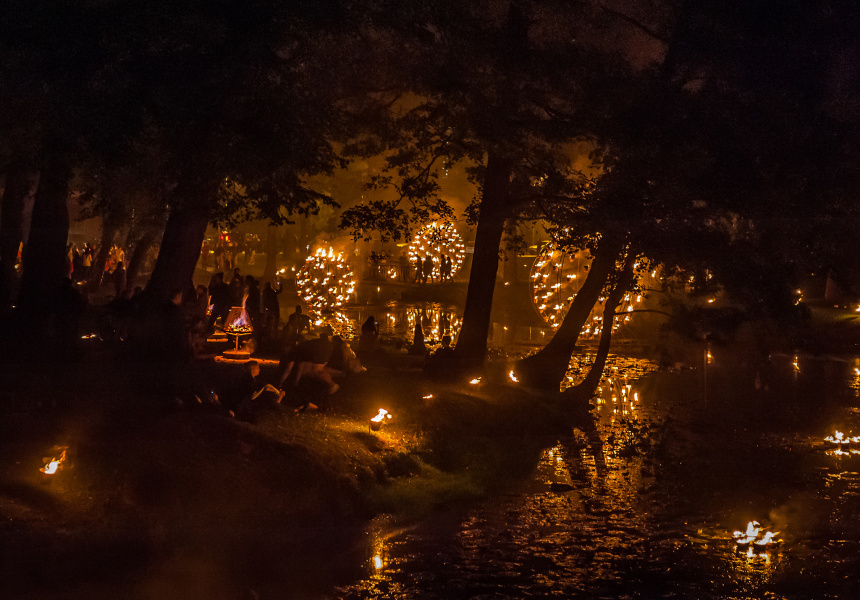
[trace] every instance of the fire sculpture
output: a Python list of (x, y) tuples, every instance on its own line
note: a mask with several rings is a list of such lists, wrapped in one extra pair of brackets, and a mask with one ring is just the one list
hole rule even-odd
[(60, 451), (59, 456), (53, 457), (47, 457), (43, 459), (46, 465), (38, 470), (47, 475), (53, 475), (59, 470), (60, 470), (66, 458), (67, 447), (59, 447), (56, 449)]
[(771, 532), (767, 531), (756, 521), (750, 521), (745, 532), (739, 531), (733, 532), (733, 536), (737, 550), (746, 549), (749, 556), (754, 552), (759, 552), (772, 549), (782, 544), (783, 540), (775, 537), (780, 532)]
[(296, 276), (296, 281), (302, 297), (312, 310), (318, 314), (327, 309), (338, 309), (348, 302), (355, 289), (355, 277), (343, 257), (342, 253), (335, 254), (333, 248), (326, 249), (321, 247), (315, 253), (308, 257)]
[(431, 259), (433, 266), (431, 277), (436, 280), (440, 280), (440, 268), (442, 255), (447, 256), (451, 261), (450, 277), (454, 277), (461, 267), (465, 256), (465, 247), (460, 236), (451, 222), (433, 222), (420, 229), (408, 247), (408, 255), (410, 262), (414, 263), (419, 256), (422, 260)]
[[(591, 261), (587, 256), (585, 251), (573, 248), (568, 251), (558, 249), (555, 243), (550, 242), (543, 247), (540, 254), (533, 265), (529, 278), (532, 290), (533, 304), (541, 317), (553, 330), (558, 328), (586, 277)], [(618, 316), (613, 326), (617, 328), (631, 320), (634, 306), (642, 301), (642, 294), (630, 293), (624, 296), (621, 306), (617, 310)], [(582, 331), (583, 337), (597, 337), (603, 328), (602, 319), (604, 298), (600, 298), (599, 304), (595, 306)], [(648, 276), (655, 279), (657, 274), (655, 269)]]

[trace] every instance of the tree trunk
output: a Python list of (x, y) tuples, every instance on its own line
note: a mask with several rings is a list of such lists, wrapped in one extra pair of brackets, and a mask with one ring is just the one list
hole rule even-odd
[(39, 187), (36, 192), (28, 241), (23, 256), (23, 272), (18, 304), (30, 313), (38, 313), (45, 309), (60, 285), (63, 278), (68, 275), (66, 267), (66, 245), (69, 231), (68, 186), (71, 174), (64, 154), (52, 147), (40, 175)]
[(277, 270), (278, 240), (279, 227), (275, 225), (270, 225), (267, 230), (266, 249), (266, 261), (263, 273), (262, 280), (274, 283)]
[(591, 367), (585, 379), (573, 389), (569, 391), (569, 395), (579, 398), (592, 398), (601, 380), (611, 345), (612, 332), (617, 308), (626, 293), (630, 291), (634, 280), (633, 265), (636, 257), (631, 252), (626, 259), (624, 268), (618, 281), (608, 296), (603, 310), (603, 325), (595, 361)]
[(31, 182), (23, 165), (17, 160), (7, 173), (0, 211), (2, 218), (0, 225), (0, 309), (7, 309), (11, 304), (17, 281), (16, 267), (19, 248), (23, 238), (23, 215), (25, 199), (30, 190)]
[(144, 260), (147, 254), (156, 242), (158, 232), (153, 229), (149, 229), (144, 232), (142, 236), (135, 245), (127, 266), (127, 284), (131, 287), (135, 286), (140, 275)]
[(557, 392), (567, 370), (579, 336), (609, 277), (615, 271), (615, 262), (623, 248), (623, 241), (607, 234), (599, 241), (585, 281), (572, 302), (558, 330), (545, 347), (535, 354), (519, 361), (516, 370), (520, 379), (525, 385), (549, 391)]
[(190, 177), (174, 189), (173, 200), (161, 243), (158, 257), (146, 290), (152, 301), (157, 302), (168, 299), (170, 293), (175, 289), (192, 290), (194, 272), (198, 261), (219, 183), (202, 183)]
[(455, 356), (459, 365), (468, 368), (481, 366), (486, 358), (488, 333), (490, 322), (493, 295), (499, 262), (499, 248), (505, 226), (512, 164), (491, 154), (488, 159), (476, 234), (475, 245), (468, 286), (462, 326), (455, 349)]

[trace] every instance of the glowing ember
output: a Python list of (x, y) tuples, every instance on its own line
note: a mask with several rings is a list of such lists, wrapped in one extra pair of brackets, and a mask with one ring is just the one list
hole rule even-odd
[(61, 468), (62, 464), (65, 460), (66, 456), (67, 447), (62, 447), (59, 456), (48, 459), (49, 458), (43, 459), (47, 461), (44, 467), (38, 470), (48, 475), (53, 475)]
[(296, 282), (301, 292), (301, 296), (315, 312), (319, 313), (327, 309), (338, 309), (348, 302), (355, 290), (356, 285), (354, 275), (344, 259), (341, 253), (335, 254), (333, 248), (318, 248), (315, 253), (308, 257), (296, 276)]
[(253, 328), (251, 320), (245, 308), (245, 304), (247, 300), (247, 294), (243, 299), (241, 307), (232, 307), (225, 320), (223, 329), (225, 333), (237, 335), (245, 335), (253, 332)]
[(518, 378), (515, 375), (514, 371), (512, 369), (509, 373), (509, 377), (512, 382), (517, 383), (519, 382)]
[(460, 236), (451, 222), (433, 222), (420, 229), (408, 248), (408, 255), (410, 262), (414, 264), (419, 256), (423, 261), (430, 257), (432, 264), (431, 278), (437, 281), (441, 279), (440, 273), (441, 257), (446, 255), (451, 261), (450, 273), (446, 276), (454, 277), (461, 267), (465, 256), (465, 247)]

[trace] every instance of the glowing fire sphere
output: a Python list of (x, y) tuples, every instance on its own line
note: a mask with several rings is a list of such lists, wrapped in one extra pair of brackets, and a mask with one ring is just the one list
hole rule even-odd
[(433, 266), (431, 278), (439, 281), (441, 258), (444, 254), (451, 260), (451, 268), (446, 277), (454, 277), (461, 267), (465, 256), (465, 247), (460, 236), (451, 222), (432, 222), (419, 230), (415, 237), (410, 243), (408, 249), (408, 257), (413, 266), (418, 256), (423, 260), (430, 256)]
[(327, 309), (336, 309), (348, 302), (355, 289), (355, 279), (352, 272), (341, 253), (336, 254), (332, 248), (318, 248), (315, 253), (308, 257), (303, 265), (297, 273), (296, 280), (301, 296), (313, 311), (319, 313)]
[[(553, 242), (544, 245), (532, 268), (529, 277), (534, 305), (541, 318), (554, 330), (559, 327), (572, 302), (585, 280), (592, 260), (585, 251), (574, 248), (559, 251)], [(642, 301), (642, 295), (628, 292), (616, 312), (615, 329), (630, 321), (634, 305)], [(584, 337), (594, 337), (600, 334), (602, 327), (603, 304), (606, 299), (601, 297), (585, 324), (581, 333)]]

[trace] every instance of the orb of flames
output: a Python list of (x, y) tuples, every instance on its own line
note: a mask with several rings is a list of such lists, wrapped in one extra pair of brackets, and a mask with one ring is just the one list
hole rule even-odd
[(336, 309), (341, 307), (348, 302), (355, 290), (355, 277), (343, 257), (342, 253), (335, 253), (331, 247), (325, 248), (321, 247), (308, 257), (305, 262), (297, 273), (296, 280), (301, 296), (312, 310), (317, 313), (327, 310)]
[(433, 265), (431, 276), (435, 279), (439, 279), (441, 258), (445, 254), (451, 261), (451, 277), (455, 276), (461, 267), (465, 257), (465, 247), (460, 236), (451, 222), (432, 222), (421, 228), (408, 246), (408, 256), (413, 265), (419, 256), (424, 261), (429, 257)]
[[(585, 280), (592, 260), (584, 250), (574, 248), (566, 249), (559, 249), (554, 242), (545, 244), (533, 265), (529, 277), (534, 307), (546, 324), (554, 330), (559, 327), (572, 302)], [(621, 304), (616, 311), (616, 318), (613, 324), (614, 330), (631, 321), (634, 306), (642, 301), (642, 295), (637, 293), (629, 293), (624, 296)], [(582, 337), (591, 338), (599, 336), (603, 326), (603, 304), (606, 299), (602, 297), (593, 309), (581, 332)]]

